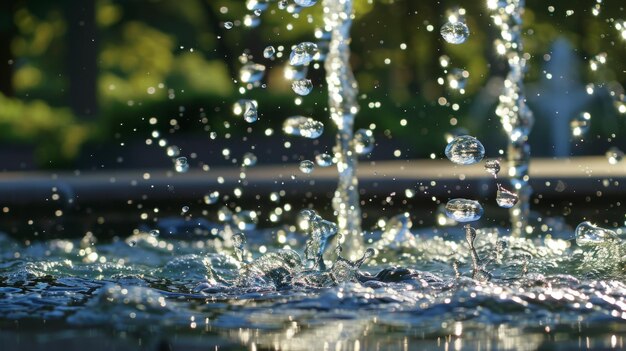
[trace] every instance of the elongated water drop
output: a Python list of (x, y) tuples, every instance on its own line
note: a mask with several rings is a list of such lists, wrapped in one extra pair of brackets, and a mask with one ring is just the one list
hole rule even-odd
[(313, 89), (313, 85), (310, 79), (301, 79), (292, 82), (292, 89), (295, 93), (299, 95), (304, 96), (308, 95), (312, 90)]
[(469, 30), (466, 24), (462, 22), (446, 22), (441, 28), (440, 33), (446, 42), (453, 44), (460, 44), (466, 41), (469, 36)]
[(462, 165), (470, 165), (481, 161), (485, 153), (484, 147), (479, 140), (471, 136), (457, 136), (445, 147), (445, 154), (448, 159), (454, 163)]
[(178, 157), (175, 161), (175, 168), (176, 172), (180, 173), (184, 173), (188, 171), (189, 167), (189, 165), (186, 157)]
[(519, 198), (517, 194), (510, 191), (504, 188), (498, 183), (498, 188), (496, 197), (496, 201), (499, 206), (503, 208), (510, 208), (514, 206), (518, 202)]
[(353, 141), (354, 145), (354, 150), (358, 155), (366, 154), (372, 151), (374, 147), (375, 143), (375, 139), (371, 130), (367, 129), (360, 129), (355, 132)]
[(495, 159), (486, 161), (484, 168), (486, 171), (494, 176), (494, 178), (497, 178), (497, 176), (501, 169), (499, 160)]
[(299, 167), (300, 171), (306, 174), (309, 174), (313, 172), (315, 166), (313, 162), (309, 160), (304, 160), (300, 162)]
[(255, 83), (261, 80), (265, 73), (266, 68), (264, 65), (252, 62), (251, 62), (244, 65), (240, 70), (240, 78), (243, 83)]
[(290, 55), (290, 64), (295, 66), (306, 65), (310, 63), (318, 53), (318, 48), (316, 44), (311, 42), (303, 42), (296, 45), (293, 49)]
[(234, 248), (237, 259), (241, 262), (245, 261), (244, 260), (244, 248), (247, 240), (245, 234), (241, 233), (237, 233), (232, 236), (233, 249)]
[(272, 46), (268, 46), (264, 49), (263, 54), (263, 56), (268, 59), (273, 57), (275, 55), (276, 51), (276, 49)]
[(587, 246), (610, 245), (620, 240), (617, 235), (614, 231), (597, 226), (593, 224), (588, 221), (586, 221), (579, 224), (575, 230), (576, 242), (579, 246)]
[(246, 122), (251, 123), (256, 122), (258, 118), (258, 111), (257, 113), (258, 104), (256, 100), (246, 99), (241, 99), (233, 104), (233, 110), (232, 108), (233, 113), (237, 116), (242, 116)]
[(301, 136), (307, 138), (313, 139), (317, 138), (323, 134), (324, 128), (323, 123), (308, 117), (298, 116), (294, 116), (286, 119), (283, 124), (283, 130), (285, 134), (297, 136)]
[(330, 154), (323, 153), (321, 154), (316, 155), (315, 159), (318, 166), (323, 167), (328, 167), (332, 165), (333, 163), (333, 158)]
[(310, 7), (316, 4), (318, 0), (294, 0), (295, 4), (296, 4), (302, 7)]
[(452, 199), (447, 202), (445, 209), (448, 217), (459, 222), (468, 222), (475, 221), (481, 218), (484, 212), (483, 208), (478, 201), (460, 198)]

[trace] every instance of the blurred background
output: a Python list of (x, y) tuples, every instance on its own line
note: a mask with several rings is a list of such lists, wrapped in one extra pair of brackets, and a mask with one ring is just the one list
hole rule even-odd
[[(275, 2), (258, 17), (242, 0), (133, 0), (30, 1), (2, 0), (0, 6), (0, 166), (3, 170), (159, 168), (173, 167), (164, 146), (175, 145), (197, 162), (212, 165), (227, 164), (255, 146), (259, 163), (279, 163), (298, 158), (300, 148), (310, 147), (310, 142), (285, 150), (281, 127), (285, 118), (294, 115), (312, 116), (326, 124), (326, 134), (312, 144), (319, 152), (332, 148), (334, 128), (325, 109), (327, 103), (323, 67), (312, 65), (307, 75), (314, 83), (314, 91), (304, 98), (294, 94), (284, 72), (291, 46), (303, 41), (317, 41), (314, 30), (321, 26), (321, 6), (317, 5), (293, 14), (279, 9)], [(447, 135), (462, 132), (479, 137), (494, 157), (505, 145), (505, 136), (494, 111), (508, 66), (492, 45), (497, 36), (484, 1), (355, 0), (356, 17), (352, 28), (352, 63), (360, 89), (357, 128), (374, 128), (377, 145), (370, 159), (442, 157)], [(526, 93), (537, 120), (530, 139), (534, 156), (558, 156), (603, 154), (613, 146), (625, 150), (626, 106), (622, 87), (626, 81), (626, 18), (624, 1), (555, 1), (528, 0), (524, 20), (525, 50), (530, 54)], [(470, 37), (464, 44), (450, 45), (441, 38), (438, 30), (447, 20), (447, 12), (461, 7), (465, 8)], [(249, 90), (238, 82), (243, 56), (267, 67), (262, 84)], [(245, 96), (259, 101), (259, 121), (251, 125), (232, 115), (232, 103)], [(588, 132), (572, 136), (571, 121), (585, 111), (592, 115)], [(271, 59), (264, 58), (262, 52), (270, 44), (280, 53)]]

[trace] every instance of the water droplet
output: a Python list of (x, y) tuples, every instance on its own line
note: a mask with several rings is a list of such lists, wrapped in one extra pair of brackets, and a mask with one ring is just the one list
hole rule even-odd
[(158, 237), (160, 235), (160, 231), (156, 229), (152, 230), (151, 231), (150, 229), (149, 234), (154, 237)]
[(170, 157), (176, 157), (180, 155), (180, 149), (176, 146), (173, 145), (166, 148), (166, 154)]
[(241, 67), (240, 72), (240, 78), (243, 83), (256, 83), (261, 80), (264, 76), (266, 68), (264, 65), (256, 63), (250, 62)]
[(592, 224), (588, 221), (584, 221), (578, 225), (575, 231), (576, 241), (577, 245), (582, 246), (586, 246), (609, 245), (619, 240), (617, 235), (614, 231), (596, 226)]
[(462, 165), (470, 165), (481, 161), (485, 153), (484, 147), (479, 140), (471, 136), (460, 136), (453, 139), (445, 148), (445, 153), (448, 159), (454, 163)]
[(246, 8), (251, 11), (259, 10), (263, 11), (267, 9), (269, 5), (270, 0), (247, 0), (246, 3)]
[(517, 194), (510, 191), (504, 188), (498, 183), (498, 188), (496, 197), (496, 201), (499, 206), (503, 208), (510, 208), (514, 206), (518, 202), (519, 198)]
[(301, 136), (306, 138), (313, 139), (317, 138), (323, 134), (324, 128), (323, 123), (308, 117), (298, 116), (294, 116), (286, 119), (283, 124), (283, 130), (285, 134), (297, 136)]
[(455, 199), (452, 199), (447, 202), (445, 209), (448, 217), (459, 222), (468, 222), (475, 221), (481, 218), (484, 212), (483, 208), (478, 201), (459, 198)]
[(310, 7), (316, 4), (318, 0), (294, 0), (295, 4), (296, 4), (302, 7)]
[(183, 206), (181, 209), (181, 213), (184, 214), (186, 214), (190, 210), (189, 206)]
[(606, 153), (606, 156), (610, 164), (614, 165), (621, 162), (623, 160), (624, 156), (624, 152), (623, 152), (619, 149), (615, 147), (611, 147)]
[[(244, 26), (250, 28), (254, 28), (258, 26), (261, 22), (259, 17), (257, 16), (259, 15), (245, 15), (242, 22), (243, 22)], [(259, 11), (261, 10), (257, 10), (255, 11)]]
[(589, 112), (581, 112), (580, 114), (572, 119), (570, 123), (571, 130), (573, 136), (581, 136), (587, 133), (589, 129), (591, 116)]
[(128, 243), (129, 246), (131, 247), (135, 247), (137, 245), (137, 241), (133, 240), (129, 240)]
[(250, 230), (255, 229), (258, 221), (258, 214), (254, 211), (240, 211), (232, 217), (234, 223), (239, 230)]
[(306, 65), (310, 63), (318, 53), (318, 48), (316, 44), (311, 42), (303, 42), (296, 45), (292, 50), (290, 57), (290, 64), (295, 66)]
[(367, 129), (360, 129), (355, 132), (353, 141), (354, 143), (354, 151), (359, 155), (370, 153), (374, 149), (375, 139), (371, 130)]
[(229, 29), (233, 28), (234, 24), (233, 26), (233, 22), (228, 21), (224, 23), (224, 27), (227, 29)]
[(188, 171), (189, 167), (189, 165), (186, 157), (178, 157), (175, 161), (175, 171), (179, 173), (184, 173)]
[(300, 171), (306, 174), (309, 174), (313, 172), (314, 168), (314, 164), (312, 161), (308, 160), (304, 160), (300, 162), (299, 167)]
[(244, 248), (247, 241), (246, 238), (245, 234), (241, 233), (237, 233), (232, 236), (232, 241), (236, 256), (239, 261), (242, 262), (244, 261)]
[(491, 159), (493, 160), (487, 160), (484, 167), (486, 171), (494, 176), (494, 178), (497, 178), (497, 176), (501, 169), (499, 160), (495, 159)]
[(283, 10), (287, 8), (288, 4), (288, 0), (280, 0), (278, 3), (278, 5), (279, 9)]
[(318, 166), (323, 167), (328, 167), (332, 165), (333, 163), (333, 157), (327, 153), (324, 153), (316, 155), (315, 159)]
[(210, 193), (209, 193), (204, 196), (204, 202), (209, 205), (214, 204), (219, 200), (220, 194), (218, 191), (214, 191)]
[(258, 114), (257, 107), (258, 109), (258, 104), (256, 100), (245, 99), (241, 99), (233, 104), (233, 113), (238, 116), (243, 116), (244, 120), (249, 123), (256, 122), (258, 118)]
[(292, 89), (295, 93), (299, 95), (304, 96), (308, 95), (312, 90), (313, 89), (313, 85), (310, 79), (300, 79), (302, 80), (297, 80), (292, 82)]
[(243, 155), (243, 160), (242, 165), (245, 167), (251, 167), (257, 164), (257, 157), (255, 154), (248, 152)]
[(274, 47), (270, 45), (265, 48), (263, 52), (263, 56), (268, 59), (273, 57), (275, 55), (276, 51), (276, 50)]
[(466, 24), (462, 22), (446, 22), (441, 28), (440, 33), (446, 42), (453, 44), (460, 44), (466, 41), (469, 36), (469, 30)]

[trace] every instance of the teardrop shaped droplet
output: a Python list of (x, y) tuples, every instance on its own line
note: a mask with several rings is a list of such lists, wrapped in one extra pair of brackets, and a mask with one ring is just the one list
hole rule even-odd
[(486, 171), (494, 176), (494, 178), (497, 178), (497, 176), (501, 169), (499, 160), (495, 159), (487, 160), (484, 167)]
[(470, 165), (481, 161), (485, 153), (484, 147), (479, 140), (471, 136), (457, 136), (445, 147), (445, 154), (448, 159), (454, 163), (462, 165)]
[(614, 231), (607, 229), (594, 225), (588, 221), (586, 221), (579, 224), (575, 230), (576, 242), (579, 246), (586, 246), (609, 245), (619, 240), (618, 236)]
[(276, 50), (274, 47), (270, 45), (265, 48), (263, 52), (263, 56), (268, 59), (273, 57), (275, 55), (276, 51)]
[(470, 33), (468, 28), (466, 24), (462, 22), (448, 22), (443, 25), (440, 30), (441, 35), (445, 41), (451, 44), (460, 44), (464, 42), (468, 39)]
[(184, 173), (188, 171), (189, 167), (189, 165), (186, 157), (178, 157), (175, 161), (175, 168), (176, 172), (180, 173)]
[(315, 166), (313, 162), (309, 160), (304, 160), (300, 162), (299, 166), (299, 170), (304, 173), (307, 174), (309, 174), (313, 172)]
[(519, 198), (517, 194), (510, 191), (504, 188), (498, 183), (498, 188), (496, 198), (497, 205), (503, 208), (510, 208), (514, 206), (518, 202)]
[(295, 66), (306, 65), (310, 63), (318, 53), (318, 49), (317, 44), (310, 42), (303, 42), (294, 46), (290, 55), (290, 64)]
[(294, 116), (286, 119), (283, 124), (283, 130), (285, 134), (297, 136), (301, 136), (306, 138), (313, 139), (317, 138), (323, 134), (324, 128), (324, 124), (320, 122), (308, 117), (298, 116)]
[(448, 217), (459, 222), (468, 222), (475, 221), (481, 218), (484, 212), (483, 208), (478, 201), (460, 198), (452, 199), (447, 202), (445, 209)]
[(305, 96), (309, 94), (313, 89), (313, 85), (310, 79), (299, 79), (301, 80), (296, 80), (292, 82), (292, 90), (297, 94), (301, 96)]

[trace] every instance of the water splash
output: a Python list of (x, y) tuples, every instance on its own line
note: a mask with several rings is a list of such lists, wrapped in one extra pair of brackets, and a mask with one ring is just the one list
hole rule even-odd
[(487, 0), (487, 6), (492, 11), (494, 24), (498, 27), (501, 39), (496, 40), (496, 50), (506, 57), (509, 67), (509, 72), (504, 83), (504, 89), (499, 98), (499, 103), (496, 109), (496, 113), (500, 118), (503, 127), (508, 136), (507, 156), (508, 162), (508, 171), (513, 187), (517, 192), (520, 200), (517, 205), (509, 210), (513, 236), (520, 236), (527, 226), (532, 190), (529, 184), (528, 168), (530, 159), (530, 147), (528, 143), (528, 136), (534, 123), (534, 118), (532, 112), (527, 106), (524, 91), (523, 81), (526, 68), (526, 57), (523, 51), (522, 40), (522, 16), (525, 4), (525, 0), (509, 0), (503, 1)]
[(331, 118), (338, 127), (337, 142), (334, 150), (339, 176), (338, 186), (333, 199), (333, 207), (336, 212), (339, 230), (345, 242), (349, 257), (354, 259), (363, 253), (363, 241), (361, 235), (361, 211), (359, 202), (358, 181), (356, 176), (357, 156), (353, 149), (353, 128), (355, 115), (359, 110), (357, 102), (357, 84), (349, 63), (350, 53), (350, 27), (354, 17), (351, 0), (323, 0), (324, 24), (331, 34), (328, 52), (325, 62), (326, 78), (329, 95), (329, 106)]

